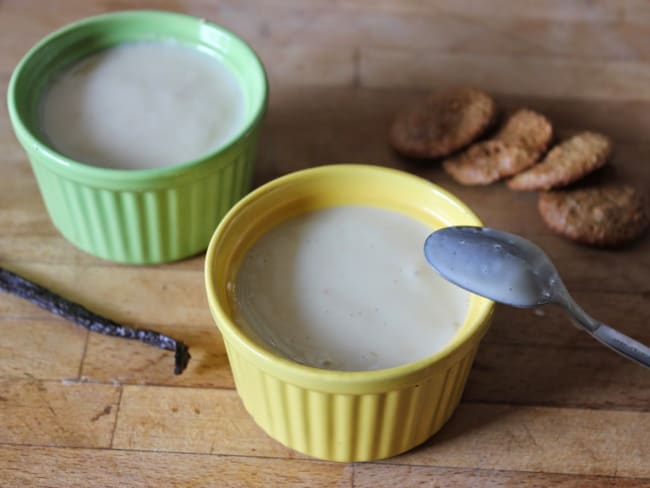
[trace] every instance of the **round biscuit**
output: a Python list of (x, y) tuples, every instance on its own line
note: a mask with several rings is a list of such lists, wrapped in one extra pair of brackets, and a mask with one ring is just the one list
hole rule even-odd
[(611, 153), (612, 144), (609, 138), (601, 134), (590, 132), (582, 132), (566, 140), (552, 148), (540, 163), (510, 179), (507, 184), (510, 189), (518, 191), (527, 191), (548, 190), (564, 186), (576, 181), (593, 171), (603, 166), (607, 161)]
[(459, 155), (443, 162), (443, 169), (458, 182), (465, 185), (487, 185), (518, 172), (534, 163), (534, 159), (528, 151), (518, 146), (509, 144), (499, 140), (487, 140), (473, 145), (468, 149)]
[(517, 145), (524, 148), (528, 151), (535, 157), (535, 162), (546, 151), (553, 137), (553, 130), (552, 125), (548, 119), (543, 115), (534, 111), (525, 108), (518, 110), (509, 116), (504, 124), (495, 137), (497, 139), (509, 144)]
[(446, 156), (470, 144), (488, 128), (496, 116), (496, 104), (490, 96), (482, 91), (471, 88), (455, 88), (432, 94), (422, 101), (407, 108), (398, 114), (391, 127), (389, 135), (390, 144), (398, 152), (408, 157), (421, 158), (434, 158)]
[(538, 208), (543, 220), (551, 230), (569, 239), (586, 244), (605, 247), (622, 245), (640, 236), (650, 226), (650, 217), (642, 194), (631, 186), (611, 184), (580, 189), (543, 192), (539, 195)]

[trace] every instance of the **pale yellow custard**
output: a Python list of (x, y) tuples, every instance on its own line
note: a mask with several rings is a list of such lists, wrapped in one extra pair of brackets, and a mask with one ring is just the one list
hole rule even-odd
[(392, 367), (426, 358), (445, 346), (465, 320), (471, 294), (444, 280), (427, 265), (423, 253), (423, 241), (432, 230), (421, 222), (390, 210), (358, 206), (341, 206), (308, 213), (282, 223), (260, 238), (244, 258), (234, 284), (236, 320), (244, 330), (263, 344), (288, 358), (314, 367), (341, 370), (371, 370)]
[(242, 90), (234, 74), (218, 60), (193, 48), (168, 42), (140, 42), (124, 44), (102, 51), (83, 60), (52, 80), (41, 102), (41, 126), (51, 145), (62, 154), (86, 164), (119, 169), (149, 169), (187, 162), (208, 154), (230, 139), (241, 129), (244, 118), (244, 100)]

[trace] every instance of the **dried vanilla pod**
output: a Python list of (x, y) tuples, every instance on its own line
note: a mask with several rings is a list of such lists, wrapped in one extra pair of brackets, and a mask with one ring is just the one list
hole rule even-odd
[(0, 290), (20, 297), (40, 307), (77, 324), (91, 331), (110, 336), (119, 337), (127, 339), (138, 340), (152, 346), (175, 352), (175, 365), (174, 374), (179, 375), (185, 370), (191, 357), (187, 345), (166, 335), (150, 330), (126, 327), (111, 320), (93, 313), (84, 307), (68, 300), (39, 285), (0, 267)]

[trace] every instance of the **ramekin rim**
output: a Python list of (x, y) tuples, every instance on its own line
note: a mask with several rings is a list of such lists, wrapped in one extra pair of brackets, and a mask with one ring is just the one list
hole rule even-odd
[[(232, 31), (214, 22), (184, 13), (152, 9), (140, 9), (109, 12), (82, 18), (67, 24), (41, 38), (22, 56), (11, 75), (7, 91), (7, 104), (11, 121), (17, 133), (21, 132), (29, 143), (39, 148), (39, 151), (46, 155), (48, 167), (71, 176), (71, 172), (80, 179), (115, 180), (138, 182), (168, 178), (198, 168), (209, 163), (211, 159), (230, 150), (244, 139), (254, 130), (265, 113), (268, 103), (269, 81), (264, 65), (256, 51), (245, 41)], [(175, 18), (187, 22), (198, 22), (224, 34), (243, 48), (259, 68), (260, 84), (260, 102), (253, 113), (230, 140), (211, 151), (189, 161), (158, 168), (134, 169), (119, 169), (86, 164), (64, 155), (53, 148), (30, 130), (21, 116), (16, 104), (16, 87), (23, 69), (33, 55), (56, 39), (88, 25), (115, 19), (146, 16)]]

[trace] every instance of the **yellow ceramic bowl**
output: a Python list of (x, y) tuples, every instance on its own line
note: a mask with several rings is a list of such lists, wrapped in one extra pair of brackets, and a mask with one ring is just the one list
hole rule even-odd
[(364, 205), (392, 209), (424, 222), (434, 229), (449, 225), (481, 225), (476, 215), (451, 194), (423, 179), (398, 171), (374, 166), (354, 165), (331, 165), (296, 172), (272, 181), (252, 192), (232, 208), (215, 231), (206, 255), (206, 288), (212, 314), (223, 336), (238, 392), (246, 408), (255, 420), (269, 435), (288, 447), (317, 458), (340, 461), (365, 461), (389, 457), (408, 450), (423, 442), (442, 427), (458, 405), (479, 343), (487, 329), (493, 308), (493, 302), (476, 296), (472, 297), (466, 321), (446, 347), (428, 358), (397, 367), (379, 370), (358, 372), (324, 370), (303, 365), (278, 355), (247, 336), (233, 320), (233, 304), (229, 284), (233, 282), (243, 257), (257, 239), (275, 225), (293, 216), (320, 208), (341, 205)]

